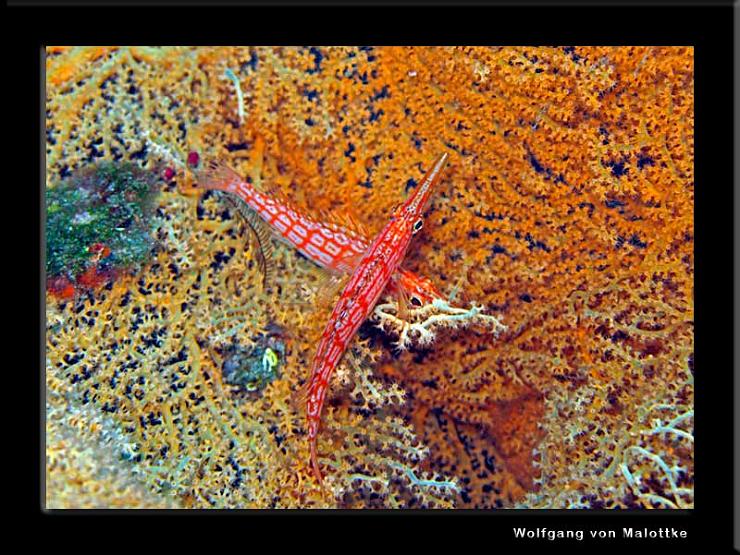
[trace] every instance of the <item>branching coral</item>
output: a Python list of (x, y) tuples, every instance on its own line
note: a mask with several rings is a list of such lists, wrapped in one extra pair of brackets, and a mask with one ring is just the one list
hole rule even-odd
[[(348, 507), (376, 507), (407, 508), (411, 507), (450, 508), (455, 493), (460, 490), (455, 480), (444, 479), (436, 473), (423, 470), (417, 465), (428, 458), (428, 449), (418, 441), (411, 429), (396, 413), (406, 400), (406, 393), (394, 383), (387, 384), (370, 376), (371, 365), (378, 356), (368, 349), (366, 342), (359, 342), (338, 371), (326, 433), (332, 437), (332, 446), (338, 443), (344, 462), (337, 461), (336, 457), (324, 458), (323, 463), (340, 471), (332, 474), (330, 480), (332, 491)], [(372, 414), (384, 415), (375, 427), (368, 428), (366, 418)]]
[[(689, 438), (693, 393), (693, 57), (690, 47), (486, 48), (249, 48), (50, 48), (47, 52), (47, 160), (48, 182), (98, 158), (134, 160), (145, 168), (162, 161), (176, 169), (176, 183), (161, 196), (158, 258), (140, 275), (75, 305), (48, 306), (48, 378), (51, 391), (77, 390), (82, 401), (110, 414), (137, 447), (136, 459), (155, 490), (172, 493), (184, 506), (402, 506), (435, 505), (433, 489), (462, 507), (533, 506), (691, 507), (693, 503), (693, 445)], [(322, 320), (305, 292), (317, 288), (318, 270), (286, 248), (276, 248), (276, 292), (265, 293), (242, 227), (215, 196), (187, 197), (190, 181), (184, 160), (191, 149), (204, 159), (223, 158), (242, 175), (256, 175), (307, 211), (363, 209), (361, 221), (374, 234), (439, 150), (452, 153), (445, 181), (404, 265), (431, 278), (439, 289), (485, 309), (464, 329), (437, 330), (433, 346), (396, 355), (363, 345), (358, 370), (349, 359), (333, 388), (319, 450), (331, 472), (333, 499), (324, 498), (307, 473), (302, 420), (288, 398), (303, 380)], [(272, 321), (288, 331), (284, 373), (249, 401), (231, 394), (219, 375), (218, 352), (236, 341), (247, 350)], [(408, 328), (395, 320), (397, 307), (382, 303), (376, 312), (400, 340), (423, 341), (426, 315), (412, 313)], [(409, 458), (410, 424), (430, 455), (418, 461)], [(405, 404), (362, 401), (390, 391), (404, 392)]]
[[(581, 388), (578, 393), (551, 402), (558, 409), (545, 418), (550, 436), (546, 441), (565, 443), (565, 453), (584, 453), (574, 461), (568, 476), (545, 472), (537, 482), (543, 492), (560, 491), (555, 495), (544, 496), (536, 492), (530, 494), (518, 505), (522, 507), (545, 508), (690, 508), (693, 504), (693, 409), (687, 408), (691, 400), (687, 397), (673, 405), (654, 401), (662, 394), (649, 394), (629, 413), (617, 434), (607, 423), (585, 421), (582, 415), (587, 413), (591, 405), (605, 402), (599, 392), (589, 388)], [(546, 469), (561, 463), (557, 459), (562, 455), (556, 450), (542, 450), (541, 468)], [(563, 419), (565, 411), (571, 411), (570, 419)], [(693, 379), (682, 386), (691, 387)]]
[(138, 469), (132, 459), (136, 457), (136, 444), (128, 443), (128, 439), (113, 419), (88, 405), (60, 397), (51, 392), (46, 414), (47, 424), (46, 447), (45, 501), (47, 509), (86, 508), (117, 508), (122, 509), (145, 508), (178, 508), (177, 500), (159, 495), (152, 491), (138, 474)]
[(495, 335), (507, 329), (495, 316), (485, 314), (482, 309), (474, 304), (468, 310), (453, 306), (448, 302), (437, 299), (418, 308), (408, 308), (403, 315), (399, 314), (398, 303), (389, 298), (386, 302), (376, 305), (372, 317), (376, 321), (377, 327), (387, 332), (393, 332), (399, 337), (395, 345), (401, 350), (407, 349), (414, 344), (423, 347), (431, 345), (435, 338), (434, 330), (438, 328), (454, 328), (476, 324), (489, 327)]

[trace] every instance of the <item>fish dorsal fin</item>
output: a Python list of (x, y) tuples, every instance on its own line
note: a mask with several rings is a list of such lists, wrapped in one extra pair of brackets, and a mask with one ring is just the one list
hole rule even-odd
[(230, 206), (240, 215), (251, 230), (257, 247), (257, 259), (259, 268), (263, 276), (263, 290), (270, 291), (274, 281), (276, 270), (273, 255), (273, 246), (271, 238), (271, 232), (263, 220), (247, 204), (236, 197), (228, 194), (222, 196)]
[(362, 222), (358, 217), (355, 211), (351, 208), (347, 208), (344, 214), (344, 219), (349, 228), (361, 236), (367, 239), (370, 238), (370, 233)]
[[(310, 391), (311, 385), (315, 378), (315, 373), (316, 367), (312, 367), (311, 374), (305, 384), (291, 395), (291, 400), (298, 409), (304, 409)], [(353, 347), (349, 347), (339, 358), (337, 365), (346, 364), (357, 370), (361, 370), (362, 360), (362, 356)]]
[[(317, 368), (316, 364), (311, 365), (310, 375), (303, 386), (292, 394), (291, 397), (292, 402), (296, 405), (299, 410), (304, 409), (310, 392), (311, 387), (314, 381)], [(316, 360), (317, 352), (314, 356), (314, 363)]]
[(282, 187), (291, 183), (291, 177), (281, 176), (277, 168), (277, 163), (275, 158), (265, 153), (263, 156), (264, 162), (269, 168), (269, 175), (273, 176), (268, 183), (254, 172), (250, 173), (255, 189), (268, 196), (277, 203), (286, 208), (294, 210), (299, 213), (305, 212), (292, 200), (287, 196)]
[(339, 210), (319, 210), (319, 219), (323, 224), (338, 230), (344, 231), (354, 235), (359, 238), (368, 239), (370, 235), (367, 229), (356, 216), (352, 209), (343, 209)]
[[(212, 160), (204, 164), (204, 168), (197, 173), (198, 186), (203, 189), (212, 190), (217, 190), (232, 193), (236, 191), (238, 184), (245, 182), (245, 179), (226, 163), (220, 160)], [(250, 174), (250, 186), (254, 189), (263, 193), (271, 197), (278, 203), (292, 206), (292, 204), (283, 194), (279, 187), (275, 185), (267, 185), (261, 181), (261, 164), (257, 169), (253, 168)]]

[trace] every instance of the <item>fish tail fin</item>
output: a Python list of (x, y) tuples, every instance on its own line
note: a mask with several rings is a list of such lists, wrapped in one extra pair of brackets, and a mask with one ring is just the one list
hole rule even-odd
[(240, 175), (227, 164), (220, 160), (209, 160), (197, 174), (197, 187), (206, 190), (218, 190), (230, 192), (235, 192), (239, 184), (245, 181)]

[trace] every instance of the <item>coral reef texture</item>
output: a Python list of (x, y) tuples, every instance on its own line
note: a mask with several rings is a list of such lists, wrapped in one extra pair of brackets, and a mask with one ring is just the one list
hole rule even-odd
[[(48, 47), (46, 53), (46, 188), (59, 187), (72, 172), (101, 161), (133, 162), (146, 170), (167, 172), (156, 201), (151, 259), (100, 287), (65, 299), (46, 294), (47, 507), (314, 508), (693, 508), (693, 49), (668, 47), (278, 47), (156, 48), (134, 47)], [(319, 438), (320, 463), (326, 475), (323, 489), (310, 473), (304, 416), (292, 395), (304, 384), (317, 341), (332, 308), (316, 299), (325, 272), (285, 245), (275, 244), (275, 287), (265, 288), (248, 226), (218, 194), (196, 190), (193, 167), (216, 158), (310, 212), (351, 213), (374, 234), (441, 151), (450, 152), (450, 162), (426, 220), (404, 263), (461, 304), (475, 303), (507, 325), (497, 336), (482, 324), (438, 330), (434, 343), (395, 351), (386, 334), (367, 323), (333, 378)], [(249, 388), (234, 384), (235, 353), (269, 355), (270, 377)]]

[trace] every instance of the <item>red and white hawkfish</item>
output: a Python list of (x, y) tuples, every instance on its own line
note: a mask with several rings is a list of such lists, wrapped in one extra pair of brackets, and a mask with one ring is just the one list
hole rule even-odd
[(317, 459), (317, 438), (320, 422), (320, 416), (330, 377), (358, 329), (371, 312), (387, 285), (391, 281), (407, 251), (413, 235), (421, 230), (423, 223), (423, 213), (447, 159), (448, 155), (444, 152), (436, 160), (412, 195), (394, 210), (389, 221), (365, 251), (337, 301), (320, 341), (311, 369), (311, 375), (303, 394), (306, 400), (311, 465), (317, 480), (321, 483), (321, 474)]
[[(312, 261), (335, 274), (346, 275), (354, 271), (361, 256), (367, 249), (370, 242), (357, 223), (348, 219), (347, 224), (326, 222), (302, 213), (288, 202), (261, 190), (241, 177), (232, 169), (222, 162), (210, 162), (198, 178), (198, 187), (207, 190), (216, 190), (232, 193), (245, 202), (251, 210), (241, 211), (247, 222), (255, 231), (265, 258), (266, 273), (271, 272), (269, 257), (270, 248), (269, 235), (262, 230), (261, 223), (254, 214), (271, 227), (271, 233), (295, 248)], [(436, 299), (444, 301), (444, 296), (437, 290), (429, 279), (399, 267), (395, 272), (394, 278), (388, 287), (388, 292), (417, 305), (429, 304)]]

